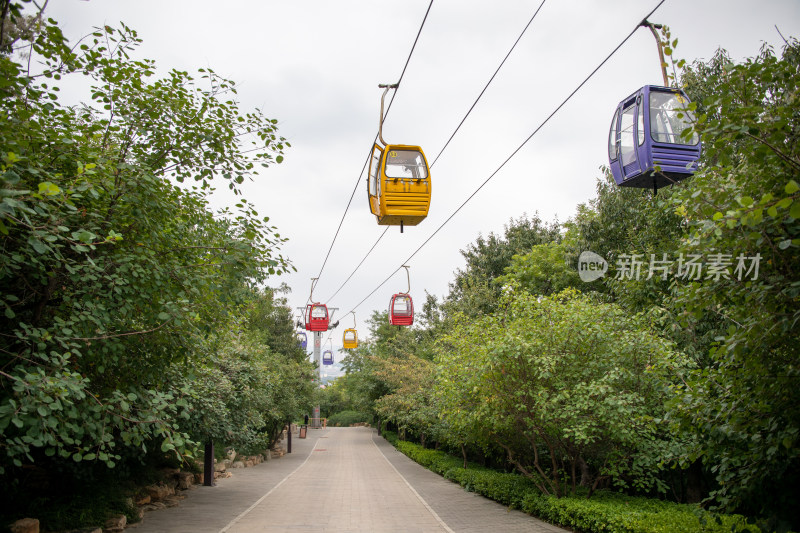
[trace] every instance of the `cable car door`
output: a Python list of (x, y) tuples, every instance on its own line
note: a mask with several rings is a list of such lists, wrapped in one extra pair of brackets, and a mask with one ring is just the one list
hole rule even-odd
[(626, 179), (633, 177), (642, 173), (642, 169), (638, 152), (638, 135), (636, 125), (637, 103), (641, 101), (641, 95), (639, 95), (636, 101), (632, 101), (624, 105), (620, 119), (619, 136), (619, 151), (621, 158), (621, 165), (624, 177)]
[(383, 154), (383, 149), (375, 143), (370, 161), (370, 166), (368, 178), (368, 192), (370, 211), (376, 216), (382, 216), (380, 204), (381, 186), (381, 161)]

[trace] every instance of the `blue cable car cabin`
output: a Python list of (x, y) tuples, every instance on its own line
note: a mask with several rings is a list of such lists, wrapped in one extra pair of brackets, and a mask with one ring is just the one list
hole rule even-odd
[(297, 332), (297, 335), (296, 335), (298, 343), (301, 348), (305, 350), (307, 347), (307, 336), (305, 332)]
[(683, 92), (674, 88), (649, 85), (638, 90), (620, 103), (614, 115), (609, 133), (608, 146), (610, 165), (615, 182), (620, 186), (655, 189), (673, 184), (692, 175), (697, 168), (697, 162), (701, 153), (701, 145), (695, 132), (689, 139), (681, 135), (694, 121), (688, 108), (689, 100)]
[(334, 361), (333, 359), (333, 355), (332, 351), (328, 350), (323, 351), (322, 360), (323, 365), (333, 365)]
[(329, 324), (329, 314), (326, 304), (316, 303), (306, 305), (304, 317), (305, 325), (305, 329), (309, 331), (327, 331)]

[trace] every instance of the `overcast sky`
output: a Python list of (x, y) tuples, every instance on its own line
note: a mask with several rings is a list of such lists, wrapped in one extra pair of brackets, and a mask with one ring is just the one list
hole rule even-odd
[[(292, 307), (305, 306), (313, 277), (318, 275), (354, 187), (358, 188), (313, 297), (339, 309), (335, 317), (343, 322), (332, 334), (334, 350), (340, 348), (343, 329), (353, 326), (353, 316), (345, 316), (409, 257), (460, 206), (624, 38), (659, 0), (547, 0), (506, 64), (432, 170), (432, 201), (428, 218), (416, 227), (391, 228), (365, 263), (335, 298), (330, 299), (383, 232), (367, 206), (364, 166), (377, 130), (381, 91), (377, 84), (397, 82), (430, 1), (339, 0), (229, 1), (183, 0), (51, 0), (47, 14), (58, 22), (73, 41), (98, 26), (126, 22), (144, 40), (139, 56), (156, 60), (159, 70), (211, 68), (238, 83), (241, 109), (259, 108), (279, 122), (279, 133), (292, 142), (284, 163), (266, 170), (245, 186), (245, 197), (289, 239), (283, 250), (297, 268), (297, 273), (271, 279), (270, 286), (288, 283)], [(611, 117), (618, 102), (644, 84), (662, 84), (655, 42), (649, 31), (642, 27), (544, 128), (410, 261), (411, 294), (420, 308), (427, 292), (442, 297), (463, 261), (460, 251), (482, 234), (501, 233), (511, 217), (537, 213), (544, 221), (564, 221), (574, 215), (577, 205), (593, 198), (600, 165), (607, 164), (606, 141)], [(539, 5), (542, 0), (435, 0), (382, 132), (388, 143), (420, 145), (432, 163)], [(786, 36), (800, 37), (800, 3), (796, 0), (667, 0), (649, 20), (669, 25), (679, 43), (674, 56), (692, 60), (710, 58), (718, 47), (726, 48), (736, 60), (755, 55), (764, 41), (780, 48), (783, 42), (775, 26)], [(365, 321), (375, 309), (386, 310), (391, 294), (407, 290), (403, 269), (355, 309), (361, 339), (367, 335)], [(213, 201), (218, 205), (235, 203), (222, 194)]]

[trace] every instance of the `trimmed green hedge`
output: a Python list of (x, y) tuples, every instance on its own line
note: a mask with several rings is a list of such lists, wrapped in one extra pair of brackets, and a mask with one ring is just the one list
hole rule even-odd
[(694, 505), (682, 504), (641, 497), (633, 497), (609, 491), (599, 491), (589, 499), (582, 497), (568, 497), (558, 498), (542, 495), (532, 480), (518, 474), (499, 472), (471, 463), (464, 470), (462, 460), (443, 452), (424, 448), (411, 442), (399, 441), (393, 432), (384, 432), (384, 437), (400, 451), (423, 466), (459, 484), (467, 490), (472, 491), (511, 507), (517, 508), (548, 522), (588, 533), (685, 533), (689, 532), (728, 533), (735, 531), (760, 532), (756, 526), (746, 524), (745, 518), (739, 515), (724, 515), (707, 512)]
[(744, 516), (738, 515), (722, 515), (702, 510), (696, 505), (680, 504), (642, 497), (633, 497), (606, 491), (600, 491), (590, 499), (582, 498), (558, 498), (536, 494), (526, 494), (522, 504), (522, 510), (549, 522), (587, 532), (662, 533), (716, 532), (749, 531), (755, 533), (760, 531), (756, 526), (746, 524)]
[(372, 420), (372, 414), (354, 411), (342, 411), (331, 416), (327, 420), (327, 425), (335, 427), (346, 427), (356, 423), (370, 423)]

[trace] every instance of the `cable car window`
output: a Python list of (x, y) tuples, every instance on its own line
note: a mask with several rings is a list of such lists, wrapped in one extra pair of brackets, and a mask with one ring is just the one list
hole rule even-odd
[(698, 144), (699, 138), (695, 132), (690, 139), (681, 138), (681, 133), (692, 125), (694, 117), (687, 107), (689, 103), (688, 99), (682, 95), (670, 92), (651, 91), (650, 96), (650, 127), (651, 135), (654, 141), (674, 144), (691, 145)]
[(376, 145), (373, 149), (370, 166), (369, 183), (369, 195), (375, 196), (379, 196), (380, 183), (378, 178), (380, 165), (380, 160), (382, 152)]
[(396, 297), (394, 300), (392, 312), (394, 315), (407, 316), (411, 314), (411, 307), (409, 299), (406, 297)]
[(314, 306), (312, 309), (311, 314), (312, 318), (323, 318), (327, 317), (327, 313), (325, 307), (321, 306)]
[(644, 107), (642, 97), (638, 98), (637, 113), (637, 135), (638, 145), (641, 146), (644, 142), (645, 138), (644, 115)]
[(617, 151), (617, 127), (619, 115), (619, 110), (617, 110), (614, 115), (609, 135), (608, 144), (609, 159), (613, 161), (617, 159), (618, 156)]
[(634, 116), (635, 106), (632, 105), (623, 110), (621, 119), (620, 132), (622, 166), (626, 166), (636, 161), (636, 155), (634, 139)]
[(415, 150), (401, 150), (393, 149), (387, 153), (385, 173), (387, 178), (398, 179), (402, 178), (419, 180), (427, 178), (427, 167), (424, 158), (420, 152)]

